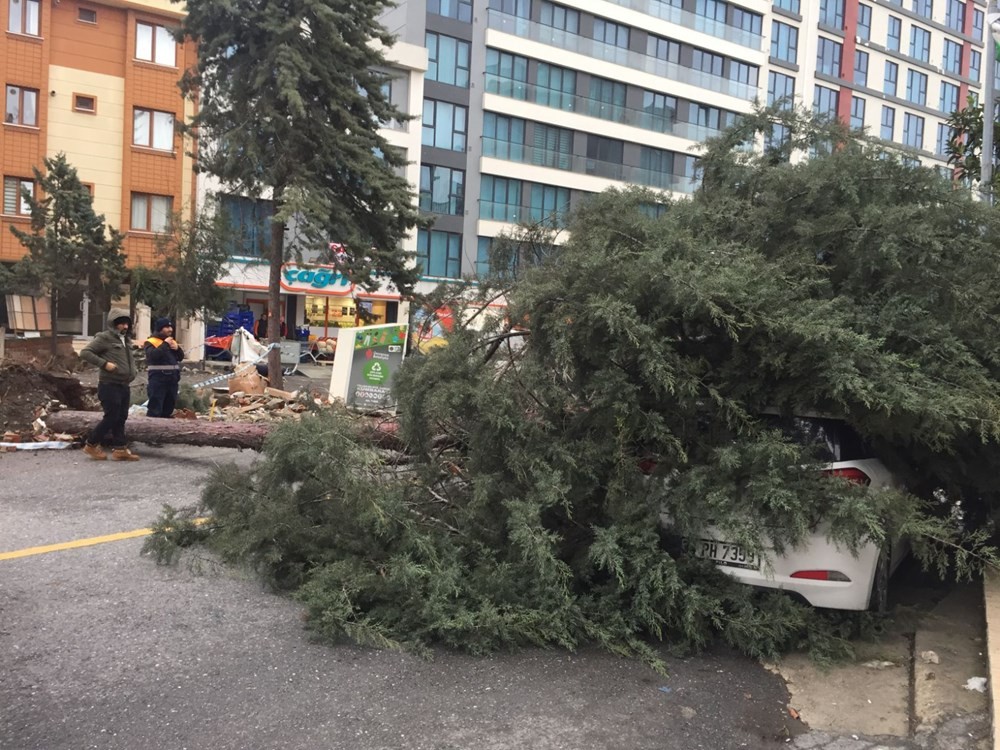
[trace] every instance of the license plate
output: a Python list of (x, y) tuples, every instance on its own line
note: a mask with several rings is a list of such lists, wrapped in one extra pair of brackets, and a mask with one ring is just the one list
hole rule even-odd
[(760, 570), (760, 560), (758, 555), (742, 545), (709, 539), (702, 539), (694, 541), (694, 552), (697, 557), (711, 560), (720, 565), (747, 569)]

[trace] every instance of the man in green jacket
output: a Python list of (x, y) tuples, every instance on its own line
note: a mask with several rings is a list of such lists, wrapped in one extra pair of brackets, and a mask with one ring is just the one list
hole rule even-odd
[(140, 457), (128, 449), (125, 436), (125, 425), (130, 405), (130, 383), (135, 379), (137, 371), (127, 334), (132, 322), (128, 310), (112, 308), (108, 315), (108, 329), (98, 333), (80, 353), (81, 359), (100, 368), (97, 394), (104, 413), (103, 418), (91, 432), (84, 447), (84, 452), (96, 460), (107, 460), (107, 455), (100, 444), (109, 432), (113, 460), (126, 461), (137, 461)]

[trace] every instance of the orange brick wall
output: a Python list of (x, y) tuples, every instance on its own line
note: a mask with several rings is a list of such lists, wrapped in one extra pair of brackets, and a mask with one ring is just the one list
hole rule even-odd
[(55, 5), (46, 3), (46, 10), (51, 9), (52, 25), (51, 54), (51, 64), (119, 77), (125, 76), (126, 62), (125, 52), (126, 44), (127, 14), (122, 9), (105, 6), (97, 7), (89, 2), (85, 7), (97, 9), (98, 24), (85, 23), (78, 20), (79, 3), (67, 1)]

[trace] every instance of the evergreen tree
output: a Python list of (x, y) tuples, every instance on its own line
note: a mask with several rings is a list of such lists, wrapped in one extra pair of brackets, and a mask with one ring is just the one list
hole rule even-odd
[[(971, 184), (980, 180), (982, 164), (983, 130), (983, 105), (970, 97), (965, 108), (956, 111), (949, 116), (947, 123), (951, 130), (951, 136), (946, 145), (945, 151), (950, 165), (954, 167), (958, 178)], [(1000, 144), (996, 141), (1000, 134), (994, 122), (994, 164), (1000, 156)], [(991, 189), (995, 193), (1000, 184), (1000, 173), (994, 171)]]
[(65, 154), (61, 153), (44, 160), (45, 172), (33, 168), (39, 198), (26, 193), (24, 197), (30, 207), (31, 231), (25, 232), (12, 225), (11, 230), (28, 252), (17, 265), (15, 273), (23, 279), (33, 280), (49, 294), (53, 327), (52, 354), (57, 352), (55, 329), (59, 314), (59, 300), (62, 295), (83, 286), (98, 304), (105, 307), (118, 294), (127, 274), (122, 247), (122, 235), (115, 229), (106, 227), (104, 217), (95, 213), (91, 195), (79, 179), (75, 168), (68, 163)]
[[(284, 240), (286, 222), (294, 215), (306, 239), (323, 248), (330, 240), (346, 245), (350, 254), (337, 260), (355, 283), (367, 288), (387, 278), (402, 292), (409, 292), (417, 276), (400, 247), (401, 239), (418, 222), (409, 184), (393, 171), (405, 165), (405, 158), (379, 134), (379, 123), (405, 119), (382, 92), (388, 76), (378, 70), (386, 64), (382, 50), (394, 40), (378, 23), (379, 15), (392, 4), (381, 0), (188, 0), (181, 34), (198, 42), (198, 66), (183, 77), (182, 90), (198, 102), (198, 111), (188, 128), (199, 136), (198, 168), (220, 178), (227, 187), (254, 196), (268, 195), (274, 203), (270, 256), (269, 306), (275, 316), (279, 309), (280, 267), (287, 257)], [(280, 386), (279, 354), (275, 350), (269, 361), (273, 384)], [(277, 341), (279, 326), (271, 326), (271, 341)]]

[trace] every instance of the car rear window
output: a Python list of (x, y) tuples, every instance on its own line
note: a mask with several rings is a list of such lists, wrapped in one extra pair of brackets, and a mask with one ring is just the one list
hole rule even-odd
[(767, 426), (778, 429), (789, 439), (800, 444), (814, 447), (820, 460), (829, 462), (858, 460), (872, 457), (872, 450), (857, 433), (847, 424), (839, 420), (829, 418), (783, 417), (775, 415), (763, 415), (762, 419)]

